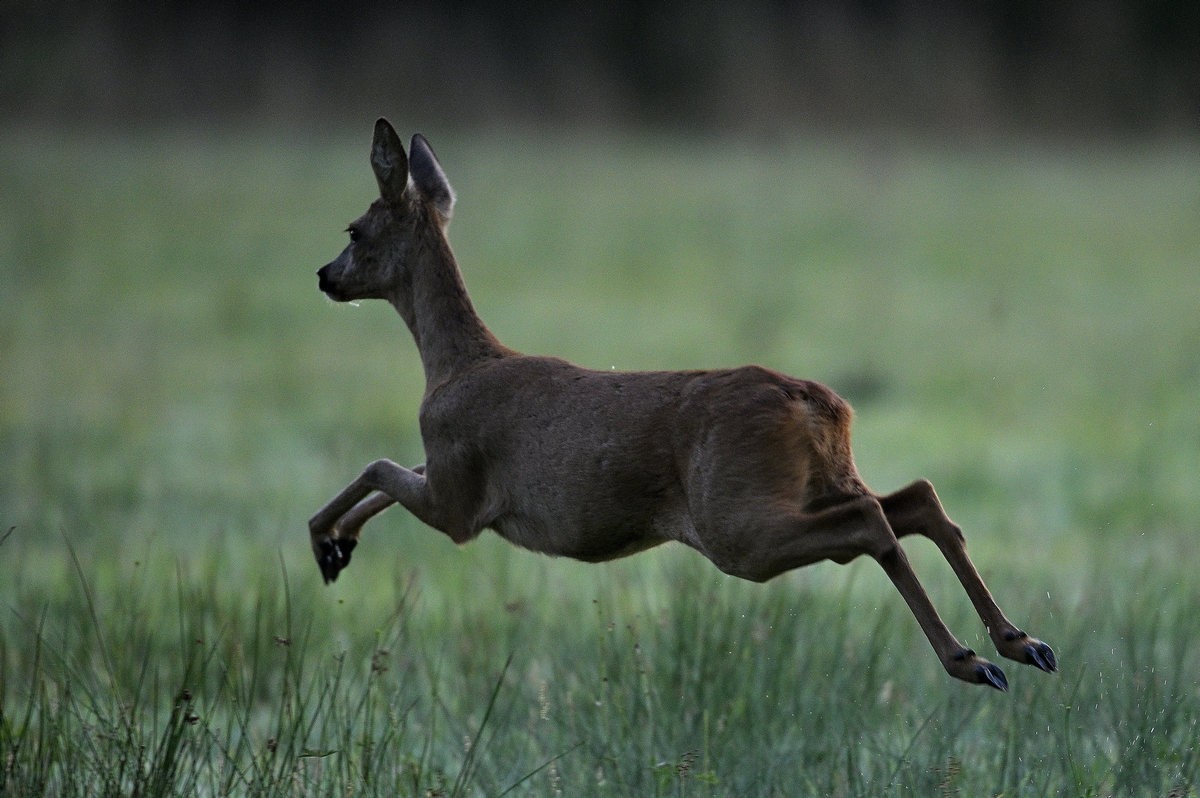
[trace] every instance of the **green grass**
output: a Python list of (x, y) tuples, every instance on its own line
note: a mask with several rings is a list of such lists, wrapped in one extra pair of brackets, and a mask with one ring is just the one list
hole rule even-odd
[[(1200, 795), (1200, 678), (1194, 566), (1200, 379), (1200, 152), (1192, 145), (964, 149), (801, 140), (776, 146), (629, 137), (581, 140), (546, 134), (432, 137), (461, 199), (451, 236), (480, 311), (507, 344), (604, 368), (667, 368), (758, 362), (833, 384), (857, 405), (856, 450), (863, 475), (881, 491), (927, 475), (967, 534), (973, 555), (1006, 612), (1058, 651), (1058, 675), (1006, 664), (1012, 691), (1005, 696), (949, 680), (878, 566), (820, 564), (759, 586), (732, 580), (680, 546), (597, 567), (539, 557), (487, 536), (461, 550), (396, 509), (370, 524), (352, 566), (332, 588), (323, 587), (307, 546), (306, 517), (375, 456), (418, 462), (419, 363), (401, 322), (385, 305), (334, 306), (318, 296), (313, 271), (343, 246), (342, 231), (375, 190), (366, 162), (367, 125), (360, 136), (298, 142), (280, 134), (108, 136), (10, 130), (0, 135), (0, 532), (0, 631), (0, 792), (6, 795), (312, 794), (317, 795)], [(991, 649), (948, 567), (919, 540), (907, 547), (942, 615), (970, 646)]]

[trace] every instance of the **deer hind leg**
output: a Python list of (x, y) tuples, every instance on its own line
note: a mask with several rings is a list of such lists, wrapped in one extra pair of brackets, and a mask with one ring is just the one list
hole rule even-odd
[(931, 483), (925, 480), (919, 480), (895, 493), (879, 498), (880, 504), (897, 538), (915, 534), (923, 536), (934, 542), (950, 565), (967, 593), (998, 651), (1004, 657), (1051, 672), (1058, 670), (1055, 654), (1047, 644), (1029, 636), (1014, 625), (999, 608), (966, 552), (965, 539), (960, 528), (948, 518)]
[(869, 555), (878, 562), (908, 605), (946, 671), (955, 678), (1006, 690), (1008, 682), (1000, 668), (977, 655), (958, 641), (941, 619), (908, 561), (877, 500), (870, 495), (850, 498), (844, 502), (815, 513), (801, 514), (783, 511), (764, 523), (744, 526), (744, 533), (706, 552), (721, 569), (733, 575), (757, 581), (764, 581), (788, 570), (823, 560), (830, 560), (844, 564), (861, 555)]
[(428, 515), (428, 497), (422, 465), (408, 470), (388, 460), (377, 460), (369, 465), (356, 479), (316, 513), (308, 522), (313, 551), (326, 583), (336, 580), (338, 573), (348, 565), (363, 525), (372, 517), (398, 501), (423, 521)]

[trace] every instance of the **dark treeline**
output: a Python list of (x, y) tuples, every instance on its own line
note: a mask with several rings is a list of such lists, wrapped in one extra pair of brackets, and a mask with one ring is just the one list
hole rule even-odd
[(471, 0), (456, 3), (300, 2), (225, 0), (181, 4), (7, 1), (0, 3), (0, 112), (10, 119), (146, 124), (288, 118), (325, 126), (386, 111), (465, 125), (519, 122), (649, 124), (704, 129), (762, 131), (857, 125), (951, 131), (992, 130), (1147, 132), (1194, 132), (1200, 124), (1200, 4), (1192, 0), (1143, 0), (940, 2), (909, 0), (683, 2), (511, 3)]

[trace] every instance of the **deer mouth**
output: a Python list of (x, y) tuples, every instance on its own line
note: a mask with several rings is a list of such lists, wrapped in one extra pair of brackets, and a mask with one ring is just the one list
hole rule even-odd
[(327, 265), (317, 271), (319, 290), (332, 300), (337, 301), (344, 301), (339, 291), (337, 286), (329, 276), (329, 266)]

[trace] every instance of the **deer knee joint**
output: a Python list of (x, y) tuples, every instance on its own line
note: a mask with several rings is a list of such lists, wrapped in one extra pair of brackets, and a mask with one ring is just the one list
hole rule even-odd
[(886, 572), (891, 573), (907, 560), (898, 543), (891, 543), (873, 554), (874, 558)]
[(369, 463), (365, 470), (370, 476), (377, 476), (388, 469), (393, 466), (393, 462), (385, 458), (380, 458)]
[(374, 489), (378, 490), (382, 484), (386, 481), (387, 476), (392, 473), (397, 469), (397, 465), (393, 462), (385, 458), (381, 458), (371, 462), (364, 470), (362, 478), (366, 484)]

